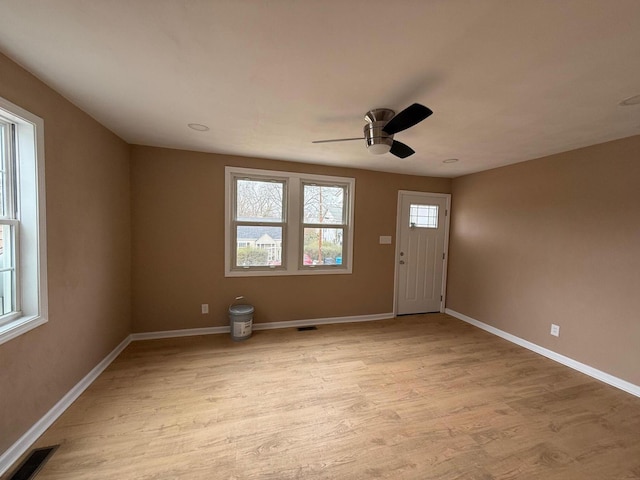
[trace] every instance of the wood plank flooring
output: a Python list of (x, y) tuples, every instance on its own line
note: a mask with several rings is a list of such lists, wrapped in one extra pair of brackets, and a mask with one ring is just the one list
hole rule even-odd
[(38, 480), (122, 479), (483, 479), (640, 479), (640, 399), (618, 390), (448, 316), (435, 314), (366, 323), (319, 326), (317, 331), (278, 330), (258, 331), (246, 342), (234, 343), (225, 335), (133, 342), (37, 442), (36, 446), (62, 444), (38, 476)]

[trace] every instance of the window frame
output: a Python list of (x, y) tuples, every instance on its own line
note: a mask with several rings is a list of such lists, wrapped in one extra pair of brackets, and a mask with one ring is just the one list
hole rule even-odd
[[(237, 235), (237, 230), (239, 226), (272, 227), (279, 227), (282, 229), (281, 238), (281, 252), (285, 252), (287, 224), (287, 206), (288, 202), (287, 193), (287, 179), (282, 177), (270, 175), (242, 175), (237, 173), (232, 175), (231, 181), (232, 195), (231, 193), (232, 204), (232, 211), (230, 222), (231, 245), (236, 245), (236, 248), (232, 248), (230, 252), (231, 256), (229, 268), (234, 271), (260, 270), (263, 271), (276, 271), (286, 269), (286, 259), (284, 255), (281, 255), (281, 265), (259, 266), (236, 266), (237, 262), (237, 248), (238, 244)], [(237, 197), (237, 180), (248, 180), (265, 182), (280, 183), (283, 185), (283, 194), (282, 217), (280, 222), (272, 221), (260, 221), (238, 220), (236, 215), (237, 211), (237, 203), (235, 200)]]
[(7, 167), (10, 171), (13, 190), (9, 203), (11, 212), (6, 212), (0, 219), (0, 224), (13, 224), (14, 284), (13, 292), (14, 298), (13, 312), (0, 316), (0, 345), (48, 321), (47, 265), (46, 256), (46, 214), (44, 148), (44, 123), (41, 118), (0, 97), (0, 118), (3, 124), (12, 125), (11, 146), (1, 153), (6, 161), (8, 155), (12, 156)]
[[(415, 204), (411, 203), (409, 207), (409, 227), (411, 228), (438, 229), (439, 217), (440, 213), (438, 205), (431, 205)], [(421, 218), (426, 218), (430, 223), (424, 224), (419, 224), (416, 222), (411, 222), (412, 216), (417, 220)], [(426, 207), (428, 211), (428, 215), (420, 215), (420, 208), (423, 208)], [(435, 208), (435, 218), (431, 213)], [(435, 219), (435, 224), (431, 221)], [(415, 208), (415, 216), (414, 213), (414, 206)]]
[[(331, 228), (343, 230), (343, 246), (342, 261), (348, 261), (350, 257), (350, 253), (345, 248), (345, 240), (348, 229), (348, 224), (347, 215), (349, 196), (349, 184), (344, 182), (339, 182), (313, 181), (305, 178), (300, 181), (301, 190), (300, 195), (302, 208), (300, 210), (300, 224), (299, 245), (304, 245), (304, 232), (305, 228), (329, 229)], [(307, 186), (330, 187), (339, 187), (344, 189), (342, 218), (340, 223), (319, 223), (305, 222), (304, 215), (304, 187)], [(304, 249), (300, 249), (299, 254), (299, 269), (306, 270), (338, 269), (337, 265), (326, 264), (316, 265), (304, 265)]]
[[(225, 277), (272, 276), (339, 274), (351, 274), (353, 270), (353, 258), (355, 178), (330, 176), (271, 170), (256, 169), (240, 167), (225, 166)], [(235, 178), (277, 179), (285, 181), (284, 222), (282, 244), (282, 262), (281, 266), (243, 267), (234, 267), (237, 246), (235, 210), (236, 199)], [(304, 265), (303, 236), (304, 229), (303, 216), (303, 187), (304, 183), (328, 186), (340, 186), (345, 188), (345, 194), (343, 212), (343, 225), (325, 224), (323, 228), (344, 228), (342, 264), (326, 265)], [(273, 226), (272, 221), (266, 224)]]
[[(2, 256), (9, 255), (10, 264), (8, 267), (0, 265), (0, 275), (10, 271), (11, 278), (7, 285), (4, 277), (1, 282), (0, 295), (2, 301), (0, 305), (0, 326), (8, 323), (20, 316), (21, 307), (20, 303), (21, 299), (18, 291), (19, 281), (19, 270), (18, 266), (20, 261), (19, 248), (20, 223), (18, 218), (16, 174), (15, 149), (16, 128), (13, 122), (3, 116), (0, 111), (1, 146), (0, 155), (0, 182), (2, 190), (0, 194), (0, 229), (7, 225), (10, 234), (5, 238), (5, 231), (2, 232)], [(7, 291), (9, 292), (11, 311), (4, 315), (4, 306)], [(3, 260), (6, 264), (6, 256)]]

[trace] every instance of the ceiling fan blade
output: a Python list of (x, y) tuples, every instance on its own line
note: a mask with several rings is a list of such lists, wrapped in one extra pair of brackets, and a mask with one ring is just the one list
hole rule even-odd
[(432, 114), (433, 114), (432, 110), (420, 104), (414, 103), (394, 116), (383, 128), (384, 133), (391, 135), (409, 128), (424, 120)]
[(390, 151), (390, 153), (400, 158), (405, 158), (409, 156), (414, 154), (416, 152), (412, 148), (405, 144), (401, 142), (397, 141), (393, 141)]
[(336, 139), (324, 140), (312, 141), (312, 143), (324, 143), (337, 142), (348, 141), (359, 140), (363, 140), (366, 138), (362, 137), (358, 137), (356, 138), (348, 138)]

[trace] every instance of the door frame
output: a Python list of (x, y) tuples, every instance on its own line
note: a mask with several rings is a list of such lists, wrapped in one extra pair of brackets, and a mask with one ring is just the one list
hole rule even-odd
[(444, 257), (441, 294), (442, 298), (440, 304), (440, 313), (444, 313), (446, 302), (446, 287), (448, 263), (449, 253), (448, 254), (449, 235), (451, 212), (451, 194), (435, 193), (404, 190), (399, 190), (397, 204), (395, 245), (394, 262), (394, 284), (393, 313), (396, 317), (397, 311), (399, 280), (399, 269), (400, 237), (402, 206), (403, 195), (445, 198), (446, 202), (445, 218)]

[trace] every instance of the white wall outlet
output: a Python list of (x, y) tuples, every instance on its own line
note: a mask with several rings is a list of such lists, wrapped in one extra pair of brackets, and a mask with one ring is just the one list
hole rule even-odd
[(391, 244), (392, 242), (392, 237), (390, 236), (380, 236), (379, 239), (379, 244)]
[(202, 304), (201, 307), (201, 313), (204, 314), (208, 314), (209, 312), (209, 305), (207, 304)]
[(553, 324), (551, 324), (551, 327), (550, 334), (554, 336), (559, 337), (560, 329), (559, 325)]

